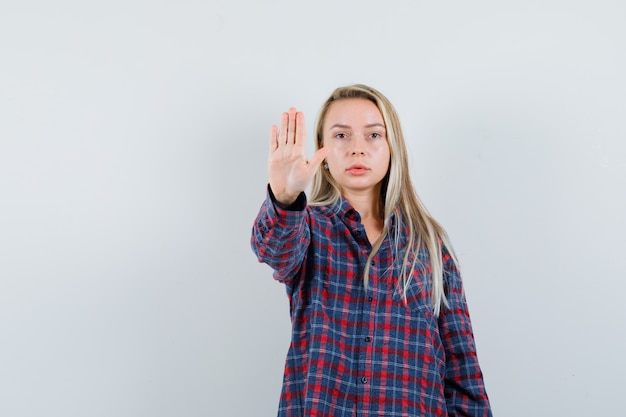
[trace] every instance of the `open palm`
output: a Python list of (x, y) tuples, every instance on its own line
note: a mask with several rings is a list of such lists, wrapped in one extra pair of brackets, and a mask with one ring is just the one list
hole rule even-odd
[(283, 204), (290, 204), (294, 202), (300, 193), (306, 189), (326, 154), (325, 148), (318, 149), (309, 162), (306, 155), (305, 140), (306, 134), (304, 117), (303, 113), (299, 112), (294, 108), (290, 108), (288, 112), (283, 113), (281, 118), (280, 129), (275, 125), (270, 128), (268, 168), (270, 186), (277, 201)]

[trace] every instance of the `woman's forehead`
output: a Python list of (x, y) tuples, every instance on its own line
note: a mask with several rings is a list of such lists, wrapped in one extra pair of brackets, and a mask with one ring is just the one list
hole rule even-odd
[(335, 126), (346, 128), (351, 127), (370, 127), (378, 125), (384, 127), (384, 121), (381, 113), (375, 103), (367, 99), (361, 98), (351, 98), (347, 99), (341, 99), (332, 103), (326, 113), (324, 121), (324, 128), (329, 129)]

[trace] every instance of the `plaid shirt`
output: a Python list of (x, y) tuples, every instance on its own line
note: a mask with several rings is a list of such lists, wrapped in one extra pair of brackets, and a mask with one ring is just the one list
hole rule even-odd
[(391, 242), (386, 238), (373, 260), (368, 287), (364, 287), (362, 272), (371, 247), (357, 211), (344, 199), (332, 206), (307, 206), (304, 192), (289, 209), (280, 208), (268, 187), (268, 195), (253, 225), (251, 245), (259, 260), (273, 267), (275, 279), (285, 284), (290, 303), (292, 335), (286, 362), (278, 417), (331, 417), (376, 416), (395, 417), (440, 416), (492, 416), (476, 353), (471, 325), (460, 276), (449, 254), (444, 251), (444, 285), (450, 308), (443, 306), (439, 319), (433, 315), (431, 304), (428, 252), (423, 248), (418, 256), (422, 267), (414, 272), (405, 300), (397, 282), (400, 266), (393, 260)]

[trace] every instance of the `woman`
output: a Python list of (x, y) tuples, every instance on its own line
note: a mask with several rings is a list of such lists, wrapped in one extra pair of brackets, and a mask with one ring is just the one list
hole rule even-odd
[[(274, 268), (274, 278), (285, 284), (290, 302), (292, 337), (287, 358), (278, 415), (282, 417), (305, 416), (491, 416), (491, 411), (478, 360), (468, 311), (457, 264), (445, 231), (427, 212), (418, 198), (410, 178), (406, 148), (397, 114), (389, 101), (378, 91), (364, 84), (337, 88), (321, 108), (316, 128), (316, 152), (309, 161), (306, 156), (304, 116), (293, 108), (282, 115), (280, 127), (271, 126), (268, 164), (269, 180), (266, 199), (253, 226), (251, 245), (259, 260)], [(310, 202), (303, 192), (312, 183)]]

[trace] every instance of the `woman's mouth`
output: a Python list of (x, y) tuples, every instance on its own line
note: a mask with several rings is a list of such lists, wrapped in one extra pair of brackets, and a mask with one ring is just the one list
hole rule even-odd
[(346, 171), (353, 175), (361, 175), (365, 173), (369, 170), (366, 166), (359, 164), (355, 164), (350, 166), (349, 166)]

